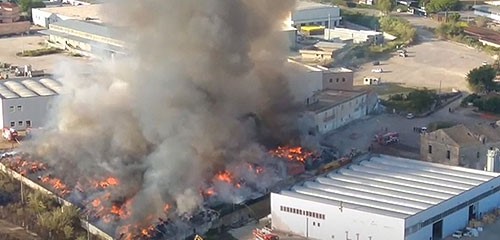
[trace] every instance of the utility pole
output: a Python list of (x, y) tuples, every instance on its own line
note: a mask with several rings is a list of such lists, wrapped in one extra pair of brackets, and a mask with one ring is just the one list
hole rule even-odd
[(440, 80), (439, 87), (438, 95), (439, 94), (441, 94), (441, 90), (442, 80)]
[(89, 224), (89, 214), (86, 215), (87, 227), (87, 240), (90, 240)]
[(331, 27), (331, 16), (332, 15), (328, 14), (328, 30), (327, 28), (328, 34), (328, 41), (332, 40), (330, 39)]

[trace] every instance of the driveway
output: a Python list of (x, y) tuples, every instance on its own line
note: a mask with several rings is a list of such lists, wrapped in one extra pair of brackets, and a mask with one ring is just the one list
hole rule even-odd
[[(356, 121), (325, 136), (323, 143), (338, 148), (341, 154), (347, 154), (353, 147), (362, 151), (367, 151), (369, 146), (373, 143), (373, 138), (375, 134), (382, 133), (386, 131), (397, 132), (400, 134), (400, 143), (406, 151), (411, 151), (417, 155), (420, 148), (420, 137), (419, 133), (413, 131), (413, 127), (420, 127), (427, 126), (431, 123), (440, 121), (445, 122), (452, 122), (470, 124), (491, 122), (492, 120), (481, 118), (480, 114), (473, 112), (471, 108), (463, 108), (459, 107), (460, 99), (453, 102), (448, 106), (441, 109), (427, 117), (410, 119), (394, 114), (385, 114), (370, 116), (364, 119)], [(448, 112), (448, 107), (457, 108), (453, 113)]]

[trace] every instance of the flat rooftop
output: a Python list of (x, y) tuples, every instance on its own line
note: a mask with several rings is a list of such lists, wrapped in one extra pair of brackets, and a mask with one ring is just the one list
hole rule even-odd
[(302, 10), (311, 9), (328, 8), (332, 8), (333, 6), (325, 4), (317, 3), (319, 2), (305, 1), (297, 1), (297, 3), (295, 9), (296, 10)]
[(94, 4), (92, 5), (64, 6), (60, 6), (44, 8), (37, 9), (39, 10), (65, 16), (74, 18), (82, 20), (89, 18), (96, 20), (102, 20), (103, 15), (105, 15), (101, 12), (102, 4)]
[(295, 186), (290, 190), (282, 191), (280, 194), (297, 198), (325, 203), (345, 207), (398, 218), (406, 218), (451, 198), (490, 180), (499, 176), (499, 173), (488, 172), (459, 167), (438, 164), (384, 155), (370, 157), (371, 158), (330, 173), (325, 176)]
[(329, 109), (340, 104), (348, 101), (354, 98), (367, 93), (366, 91), (352, 90), (353, 91), (343, 90), (322, 90), (317, 96), (319, 101), (315, 103), (311, 104), (307, 106), (307, 110), (312, 112), (319, 113)]
[(25, 98), (43, 96), (50, 96), (57, 95), (62, 93), (62, 84), (55, 80), (47, 78), (42, 78), (38, 79), (9, 79), (0, 81), (0, 97), (3, 99), (8, 99)]

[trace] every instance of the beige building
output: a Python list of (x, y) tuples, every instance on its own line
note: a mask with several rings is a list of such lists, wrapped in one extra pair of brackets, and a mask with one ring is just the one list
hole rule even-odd
[(0, 2), (0, 35), (19, 34), (24, 33), (28, 33), (31, 25), (29, 21), (19, 21), (20, 19), (21, 10), (17, 4), (8, 2)]
[(308, 132), (311, 133), (316, 133), (323, 134), (343, 126), (355, 120), (362, 118), (368, 114), (367, 99), (367, 92), (363, 91), (324, 90), (314, 95), (314, 102), (308, 105), (304, 117), (309, 127)]
[(496, 125), (483, 124), (473, 125), (465, 125), (461, 124), (445, 129), (441, 129), (421, 135), (421, 147), (420, 151), (422, 160), (451, 165), (462, 166), (477, 169), (484, 169), (487, 157), (487, 150), (491, 147), (500, 147), (500, 128)]
[(114, 37), (112, 33), (116, 29), (95, 22), (83, 21), (70, 19), (68, 20), (60, 21), (50, 24), (48, 30), (39, 31), (49, 36), (49, 45), (57, 48), (84, 55), (98, 57), (111, 57), (117, 54), (125, 54), (125, 42)]
[(352, 70), (345, 68), (326, 68), (322, 66), (316, 65), (311, 66), (295, 60), (289, 59), (287, 64), (289, 76), (288, 77), (290, 90), (296, 101), (308, 105), (314, 103), (314, 95), (323, 90), (329, 89), (332, 90), (353, 90), (353, 82), (354, 74)]

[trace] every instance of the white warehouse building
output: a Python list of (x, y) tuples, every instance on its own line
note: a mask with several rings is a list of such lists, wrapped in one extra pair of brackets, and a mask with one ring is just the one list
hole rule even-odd
[(291, 18), (292, 24), (295, 28), (300, 28), (300, 26), (313, 25), (317, 25), (324, 26), (328, 28), (336, 27), (341, 24), (342, 17), (340, 15), (340, 8), (336, 6), (329, 5), (308, 1), (297, 1), (297, 5), (295, 9), (291, 14)]
[(272, 227), (280, 231), (289, 232), (312, 239), (396, 240), (438, 240), (450, 235), (454, 232), (467, 226), (470, 219), (479, 218), (486, 213), (498, 208), (500, 203), (500, 174), (496, 173), (406, 159), (383, 155), (376, 155), (368, 159), (296, 186), (291, 189), (271, 194), (271, 205)]
[(7, 80), (0, 82), (0, 111), (2, 115), (0, 119), (2, 126), (19, 130), (29, 128), (38, 128), (43, 126), (47, 117), (47, 113), (55, 96), (61, 93), (62, 89), (62, 84), (54, 80), (45, 78), (37, 80), (33, 79), (17, 80)]

